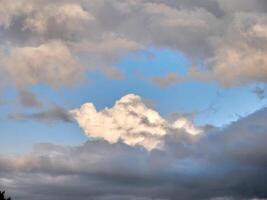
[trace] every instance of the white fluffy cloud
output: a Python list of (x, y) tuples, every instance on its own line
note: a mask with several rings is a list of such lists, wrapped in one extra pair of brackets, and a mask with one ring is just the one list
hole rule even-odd
[(200, 133), (202, 131), (197, 128), (189, 121), (185, 118), (179, 118), (174, 123), (170, 123), (154, 110), (146, 106), (139, 96), (132, 94), (128, 94), (117, 101), (112, 108), (106, 108), (98, 112), (92, 103), (86, 103), (79, 109), (75, 109), (71, 111), (72, 114), (86, 134), (91, 137), (101, 138), (113, 143), (117, 142), (121, 140), (129, 145), (140, 145), (150, 150), (161, 146), (163, 138), (169, 132), (174, 132), (185, 131), (193, 135)]

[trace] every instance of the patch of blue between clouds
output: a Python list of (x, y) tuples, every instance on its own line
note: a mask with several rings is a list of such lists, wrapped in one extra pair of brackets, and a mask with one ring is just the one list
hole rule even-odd
[(165, 49), (148, 49), (148, 50), (128, 55), (119, 61), (118, 66), (123, 73), (125, 77), (123, 81), (109, 80), (99, 74), (91, 74), (90, 77), (93, 83), (84, 89), (86, 94), (85, 101), (90, 101), (94, 103), (99, 110), (105, 107), (111, 107), (120, 97), (130, 93), (134, 93), (141, 96), (146, 99), (151, 101), (154, 108), (164, 116), (167, 117), (172, 113), (182, 114), (187, 113), (195, 114), (194, 122), (199, 125), (210, 124), (217, 126), (222, 126), (236, 120), (241, 116), (245, 116), (259, 109), (265, 105), (267, 101), (260, 101), (256, 95), (252, 91), (256, 84), (240, 87), (228, 88), (224, 88), (213, 82), (190, 81), (176, 84), (166, 87), (160, 87), (149, 81), (147, 77), (159, 76), (163, 76), (171, 72), (178, 73), (182, 75), (186, 75), (188, 69), (191, 65), (190, 61), (181, 53)]
[[(102, 109), (106, 107), (112, 107), (116, 100), (127, 94), (132, 93), (139, 95), (150, 102), (154, 108), (163, 116), (169, 118), (173, 113), (182, 114), (188, 113), (192, 114), (194, 121), (197, 125), (211, 124), (217, 126), (223, 126), (237, 119), (241, 116), (245, 116), (266, 105), (266, 101), (258, 99), (252, 91), (256, 84), (247, 86), (231, 88), (224, 88), (214, 83), (207, 82), (191, 81), (176, 84), (166, 87), (160, 87), (148, 80), (149, 77), (158, 76), (163, 76), (171, 72), (179, 73), (185, 76), (191, 64), (189, 60), (181, 53), (165, 49), (150, 48), (150, 49), (127, 55), (118, 62), (117, 65), (124, 75), (124, 80), (112, 80), (108, 79), (103, 75), (97, 72), (88, 74), (88, 79), (80, 86), (69, 88), (53, 89), (45, 85), (37, 85), (30, 88), (31, 91), (35, 93), (42, 102), (49, 102), (44, 106), (58, 105), (67, 109), (76, 108), (87, 102), (93, 102), (97, 109)], [(11, 121), (3, 118), (7, 113), (19, 111), (23, 112), (28, 110), (22, 108), (10, 106), (16, 94), (13, 88), (5, 89), (3, 96), (10, 103), (0, 107), (0, 113), (1, 117), (0, 128), (2, 137), (1, 146), (1, 151), (12, 152), (20, 152), (27, 149), (30, 145), (41, 142), (45, 142), (61, 144), (74, 145), (84, 142), (86, 138), (82, 133), (77, 124), (73, 123), (68, 124), (63, 122), (47, 124), (43, 124), (39, 122), (33, 121), (22, 122), (18, 121)]]

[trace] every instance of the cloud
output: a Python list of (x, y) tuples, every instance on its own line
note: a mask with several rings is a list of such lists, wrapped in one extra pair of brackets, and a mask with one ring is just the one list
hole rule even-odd
[(30, 47), (14, 48), (10, 53), (5, 62), (6, 70), (9, 76), (14, 82), (17, 87), (19, 87), (41, 83), (46, 83), (54, 87), (58, 87), (62, 85), (72, 85), (77, 82), (82, 78), (81, 71), (80, 67), (71, 53), (67, 46), (60, 41), (52, 41), (36, 47)]
[[(75, 1), (71, 0), (54, 1), (32, 0), (18, 0), (14, 2), (7, 0), (0, 0), (1, 85), (4, 78), (20, 90), (27, 86), (43, 83), (55, 88), (74, 85), (81, 80), (85, 71), (96, 70), (110, 78), (121, 79), (124, 75), (115, 67), (118, 61), (129, 53), (148, 48), (166, 48), (176, 51), (180, 51), (192, 61), (192, 66), (185, 77), (170, 73), (163, 77), (153, 77), (153, 81), (163, 86), (191, 80), (213, 81), (227, 87), (267, 81), (266, 59), (267, 35), (266, 0), (152, 0), (130, 0), (126, 1), (108, 0)], [(266, 138), (267, 129), (266, 125), (267, 111), (263, 109), (224, 128), (201, 128), (201, 134), (197, 134), (200, 130), (185, 118), (179, 118), (174, 122), (168, 121), (157, 112), (144, 104), (141, 98), (135, 95), (127, 95), (116, 102), (113, 107), (97, 111), (92, 103), (83, 104), (80, 109), (74, 109), (72, 113), (81, 127), (89, 138), (88, 142), (80, 146), (63, 146), (48, 144), (37, 145), (32, 152), (25, 155), (0, 157), (0, 182), (17, 199), (61, 200), (80, 199), (161, 199), (173, 200), (178, 199), (262, 199), (267, 197), (266, 178)], [(53, 107), (45, 111), (32, 113), (15, 113), (9, 116), (13, 119), (32, 120), (51, 122), (59, 120), (69, 122), (73, 119), (69, 112), (60, 107)], [(19, 99), (22, 104), (28, 106), (38, 106), (38, 99), (26, 91), (20, 91)], [(256, 90), (256, 94), (262, 95), (262, 91)]]
[(217, 82), (226, 87), (245, 85), (251, 83), (257, 83), (259, 82), (266, 83), (267, 71), (267, 64), (266, 55), (267, 51), (266, 47), (267, 41), (267, 16), (263, 14), (254, 14), (240, 13), (235, 15), (233, 22), (229, 25), (228, 29), (223, 38), (217, 40), (217, 44), (214, 50), (214, 55), (207, 58), (204, 65), (204, 68), (193, 67), (188, 70), (188, 74), (186, 76), (176, 75), (169, 75), (166, 77), (159, 77), (152, 79), (155, 83), (162, 85), (168, 83), (168, 85), (181, 82), (193, 80), (204, 81), (210, 81)]
[(188, 132), (193, 135), (200, 133), (202, 131), (194, 126), (191, 122), (184, 118), (177, 119), (173, 124), (164, 119), (159, 113), (148, 107), (147, 107), (139, 96), (132, 94), (128, 94), (117, 101), (112, 108), (106, 108), (100, 111), (97, 111), (92, 103), (83, 104), (80, 109), (75, 109), (70, 112), (84, 131), (86, 135), (93, 137), (102, 138), (112, 143), (118, 142), (120, 140), (130, 145), (141, 145), (150, 150), (160, 146), (163, 138), (169, 131), (179, 132), (184, 129)]
[(131, 52), (136, 52), (145, 48), (142, 45), (132, 40), (123, 37), (115, 36), (117, 35), (107, 33), (100, 38), (95, 41), (90, 41), (84, 40), (79, 42), (75, 42), (69, 43), (74, 52), (86, 58), (82, 61), (85, 67), (86, 65), (88, 69), (93, 70), (99, 71), (107, 77), (111, 79), (119, 80), (123, 79), (123, 73), (115, 66), (119, 59), (124, 56)]
[(259, 87), (257, 86), (258, 87), (254, 88), (253, 92), (258, 98), (262, 100), (263, 99), (266, 97), (266, 88)]
[(150, 78), (151, 82), (156, 84), (162, 87), (164, 87), (172, 85), (178, 82), (180, 82), (180, 79), (178, 74), (176, 73), (170, 73), (165, 76), (159, 76)]
[(106, 67), (100, 70), (105, 74), (106, 78), (107, 77), (114, 80), (120, 80), (124, 78), (124, 77), (121, 71), (114, 67)]
[(65, 2), (65, 3), (56, 2), (54, 3), (48, 3), (48, 5), (42, 4), (44, 5), (38, 5), (34, 4), (37, 8), (26, 18), (24, 24), (23, 29), (27, 30), (27, 29), (45, 36), (46, 37), (61, 37), (58, 35), (63, 34), (64, 38), (69, 38), (73, 37), (73, 34), (81, 32), (85, 27), (89, 23), (90, 23), (94, 20), (94, 16), (93, 16), (82, 8), (80, 4), (73, 3), (69, 3)]
[(267, 110), (264, 108), (223, 128), (215, 128), (207, 130), (197, 137), (190, 135), (187, 131), (173, 132), (165, 135), (163, 148), (149, 151), (139, 146), (127, 145), (121, 141), (110, 143), (104, 140), (89, 140), (81, 146), (64, 146), (49, 144), (39, 144), (34, 147), (33, 151), (24, 155), (10, 156), (0, 156), (0, 183), (4, 185), (7, 190), (18, 199), (37, 198), (41, 200), (67, 199), (132, 199), (156, 199), (175, 200), (179, 197), (190, 200), (199, 199), (263, 199), (267, 197), (265, 180), (267, 175), (266, 166), (267, 152), (265, 142), (267, 138), (267, 128), (266, 124)]
[(84, 41), (80, 43), (73, 43), (74, 49), (79, 52), (85, 52), (94, 54), (100, 56), (104, 54), (108, 57), (113, 58), (117, 53), (117, 56), (125, 54), (126, 52), (135, 51), (142, 48), (142, 45), (139, 44), (126, 38), (119, 37), (115, 35), (109, 34), (105, 34), (107, 35), (102, 36), (101, 40), (88, 42), (90, 41)]
[(27, 4), (23, 4), (26, 2), (22, 0), (19, 0), (13, 3), (7, 0), (1, 0), (0, 3), (0, 26), (2, 26), (7, 29), (9, 28), (11, 24), (13, 19), (17, 16), (27, 13), (31, 10), (31, 7)]
[(234, 2), (233, 2), (229, 0), (224, 0), (222, 1), (217, 1), (220, 7), (224, 10), (225, 14), (227, 14), (235, 12), (245, 12), (258, 13), (262, 13), (266, 12), (267, 8), (267, 5), (265, 0), (255, 0), (253, 4), (250, 0), (237, 0)]
[(224, 85), (228, 86), (237, 85), (241, 85), (253, 82), (266, 82), (267, 72), (267, 64), (266, 55), (267, 51), (266, 47), (267, 41), (267, 15), (258, 14), (260, 15), (252, 14), (237, 14), (231, 26), (228, 31), (226, 41), (221, 41), (220, 49), (217, 50), (215, 56), (211, 61), (210, 65), (212, 69), (210, 75), (211, 79), (217, 80)]
[(19, 95), (18, 97), (19, 101), (23, 106), (30, 107), (34, 107), (38, 108), (42, 107), (42, 104), (37, 98), (34, 94), (26, 90), (22, 89), (19, 90)]
[[(15, 3), (3, 0), (0, 2), (3, 13), (0, 17), (0, 33), (3, 38), (2, 45), (6, 46), (12, 52), (18, 49), (36, 48), (56, 40), (68, 47), (72, 57), (87, 70), (98, 70), (108, 77), (118, 79), (122, 77), (116, 66), (118, 60), (128, 53), (151, 47), (166, 48), (184, 53), (192, 62), (195, 67), (181, 81), (195, 80), (204, 81), (215, 81), (224, 86), (233, 86), (258, 82), (266, 82), (266, 16), (267, 6), (265, 0), (257, 0), (252, 3), (248, 0), (243, 1), (239, 0), (234, 2), (227, 0), (220, 1), (206, 0), (201, 1), (191, 0), (187, 1), (183, 0), (129, 1), (123, 1), (112, 0), (107, 3), (103, 0), (95, 1), (31, 1), (20, 0)], [(199, 69), (196, 63), (203, 63), (205, 70)], [(167, 83), (180, 83), (173, 79)], [(42, 80), (47, 83), (48, 79)], [(66, 57), (66, 62), (70, 61)], [(77, 68), (77, 72), (82, 70)]]
[(53, 106), (53, 107), (46, 109), (46, 110), (34, 113), (13, 113), (9, 114), (9, 119), (16, 120), (34, 120), (44, 122), (51, 122), (60, 121), (67, 122), (69, 123), (73, 121), (73, 119), (69, 112), (64, 109), (64, 108), (57, 106)]

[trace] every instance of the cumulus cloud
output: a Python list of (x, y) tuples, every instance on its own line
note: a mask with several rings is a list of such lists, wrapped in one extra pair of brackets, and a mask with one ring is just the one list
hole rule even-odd
[(116, 37), (117, 36), (111, 34), (107, 34), (102, 37), (101, 40), (97, 41), (93, 41), (89, 42), (90, 41), (84, 41), (80, 43), (73, 43), (74, 49), (79, 52), (86, 52), (92, 54), (90, 53), (97, 55), (102, 55), (104, 54), (109, 57), (113, 57), (117, 54), (118, 55), (122, 55), (126, 53), (126, 52), (135, 51), (142, 48), (142, 45), (139, 44), (134, 41), (127, 39), (128, 38)]
[[(215, 51), (215, 55), (208, 64), (211, 68), (211, 70), (207, 72), (208, 79), (211, 79), (219, 81), (222, 84), (226, 86), (241, 85), (253, 82), (266, 82), (267, 72), (267, 64), (266, 55), (267, 51), (266, 47), (267, 43), (267, 16), (262, 14), (246, 14), (236, 14), (235, 18), (230, 26), (225, 39), (220, 42), (219, 48)], [(199, 74), (201, 77), (201, 71)], [(196, 72), (195, 76), (198, 76)]]
[(166, 76), (160, 77), (155, 77), (149, 78), (155, 83), (161, 86), (167, 86), (173, 84), (192, 80), (217, 82), (226, 87), (238, 86), (251, 83), (256, 83), (261, 82), (266, 83), (267, 71), (266, 53), (267, 37), (267, 17), (265, 14), (245, 13), (238, 13), (233, 16), (233, 21), (228, 25), (227, 30), (221, 38), (214, 39), (213, 46), (214, 46), (213, 55), (207, 56), (204, 60), (204, 66), (198, 67), (197, 65), (189, 68), (187, 75), (183, 76), (179, 74), (170, 73)]
[(100, 72), (110, 79), (116, 79), (118, 80), (123, 79), (123, 73), (117, 68), (115, 66), (118, 61), (121, 57), (126, 55), (131, 52), (136, 52), (145, 48), (143, 46), (135, 41), (129, 39), (121, 36), (121, 37), (110, 33), (106, 33), (100, 38), (94, 41), (83, 40), (79, 42), (71, 42), (70, 45), (74, 52), (81, 55), (85, 57), (82, 62), (84, 66), (86, 66), (91, 70), (95, 70)]
[(29, 4), (23, 4), (26, 2), (23, 0), (19, 0), (15, 2), (11, 2), (7, 0), (1, 0), (0, 3), (0, 26), (2, 26), (7, 29), (11, 24), (14, 17), (27, 13), (31, 10), (31, 6), (27, 5)]
[[(57, 40), (68, 46), (74, 57), (78, 58), (79, 62), (90, 69), (96, 68), (110, 78), (120, 79), (122, 75), (117, 68), (114, 76), (114, 68), (121, 57), (130, 52), (151, 47), (166, 48), (182, 52), (191, 59), (193, 64), (204, 63), (204, 71), (196, 66), (182, 81), (192, 80), (209, 81), (215, 81), (225, 86), (233, 86), (255, 82), (266, 82), (266, 14), (267, 6), (265, 0), (257, 0), (252, 3), (248, 0), (243, 1), (239, 0), (234, 2), (227, 0), (220, 1), (206, 0), (201, 1), (169, 0), (122, 1), (112, 0), (107, 3), (103, 0), (95, 1), (31, 1), (20, 0), (12, 3), (5, 0), (1, 0), (0, 32), (3, 39), (2, 44), (7, 45), (11, 52), (19, 48), (30, 48), (45, 44), (52, 40)], [(167, 78), (167, 84), (180, 82), (171, 77)]]
[(34, 32), (47, 36), (51, 35), (50, 37), (56, 36), (57, 38), (61, 34), (68, 38), (72, 37), (74, 33), (78, 33), (83, 30), (88, 23), (94, 20), (94, 16), (93, 16), (82, 8), (80, 4), (71, 3), (67, 3), (67, 2), (63, 4), (59, 2), (52, 4), (45, 5), (45, 4), (41, 5), (37, 5), (38, 9), (34, 10), (26, 19), (23, 28), (25, 30), (29, 29)]
[(31, 85), (39, 83), (47, 83), (54, 87), (58, 87), (62, 85), (71, 85), (81, 79), (81, 74), (80, 67), (66, 45), (59, 41), (52, 41), (36, 47), (20, 47), (12, 49), (12, 50), (4, 63), (6, 68), (6, 70), (10, 77), (15, 83), (15, 85), (19, 87), (27, 85)]
[(120, 141), (111, 144), (104, 140), (90, 140), (80, 146), (64, 146), (49, 144), (37, 144), (32, 152), (18, 156), (0, 156), (0, 184), (5, 186), (8, 191), (18, 199), (37, 198), (41, 200), (70, 199), (156, 199), (175, 200), (179, 198), (192, 200), (199, 199), (263, 199), (267, 197), (266, 178), (267, 174), (266, 167), (267, 152), (265, 142), (267, 138), (267, 129), (266, 124), (267, 110), (264, 108), (223, 128), (216, 128), (207, 130), (196, 138), (185, 131), (177, 133), (173, 132), (163, 138), (165, 144), (163, 148), (149, 151), (141, 147), (128, 145)]
[(86, 103), (81, 106), (81, 108), (72, 110), (71, 112), (73, 116), (84, 131), (86, 135), (93, 137), (102, 138), (112, 143), (118, 142), (120, 140), (129, 145), (140, 145), (150, 150), (160, 146), (163, 138), (169, 131), (178, 132), (184, 130), (193, 135), (200, 133), (202, 131), (195, 127), (190, 121), (185, 118), (179, 118), (174, 123), (170, 123), (165, 119), (156, 111), (146, 106), (145, 104), (139, 96), (132, 94), (128, 94), (117, 101), (112, 108), (106, 108), (98, 112), (92, 103)]
[[(37, 145), (32, 152), (25, 155), (10, 157), (0, 156), (0, 184), (5, 186), (16, 199), (58, 200), (63, 199), (163, 199), (167, 200), (186, 199), (258, 199), (267, 198), (266, 177), (266, 135), (267, 129), (266, 125), (267, 111), (263, 109), (224, 128), (197, 128), (187, 118), (179, 118), (173, 122), (168, 121), (156, 111), (144, 104), (141, 98), (135, 95), (127, 95), (116, 102), (113, 107), (97, 111), (93, 103), (87, 103), (69, 113), (59, 106), (33, 113), (13, 113), (9, 117), (17, 120), (62, 121), (71, 122), (73, 116), (89, 138), (89, 141), (80, 146), (63, 146), (48, 144)], [(40, 102), (30, 93), (21, 89), (29, 85), (44, 83), (56, 88), (75, 84), (81, 80), (84, 70), (97, 70), (111, 78), (120, 79), (124, 76), (116, 67), (118, 60), (129, 53), (148, 48), (166, 48), (176, 51), (180, 51), (192, 61), (192, 66), (185, 77), (170, 73), (163, 77), (155, 77), (151, 80), (163, 86), (190, 80), (213, 81), (228, 87), (259, 82), (267, 83), (267, 48), (267, 0), (136, 0), (119, 1), (115, 0), (76, 0), (48, 1), (38, 0), (0, 0), (0, 25), (1, 47), (0, 65), (1, 86), (4, 79), (13, 84), (20, 90), (19, 101), (24, 105), (37, 108)], [(256, 90), (255, 93), (262, 96), (263, 90)]]

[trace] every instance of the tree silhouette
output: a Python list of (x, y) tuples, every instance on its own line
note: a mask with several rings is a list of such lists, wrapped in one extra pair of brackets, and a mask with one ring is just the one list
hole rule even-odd
[(10, 197), (6, 198), (5, 197), (5, 191), (1, 192), (0, 190), (0, 200), (11, 200), (11, 198)]

